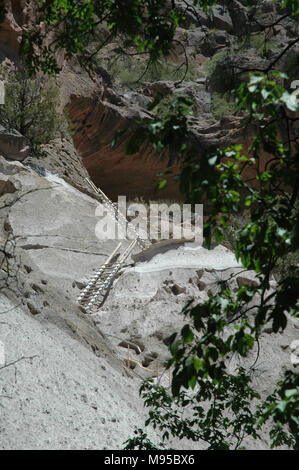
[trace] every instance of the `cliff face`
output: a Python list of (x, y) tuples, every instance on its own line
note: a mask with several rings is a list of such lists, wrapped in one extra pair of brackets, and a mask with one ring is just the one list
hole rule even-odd
[[(87, 74), (76, 61), (68, 64), (61, 56), (59, 62), (63, 69), (60, 75), (61, 107), (67, 107), (74, 131), (73, 139), (75, 148), (82, 157), (84, 165), (92, 179), (114, 200), (119, 195), (126, 195), (130, 198), (141, 196), (152, 200), (157, 179), (156, 175), (167, 169), (177, 174), (181, 165), (178, 159), (172, 160), (165, 154), (158, 155), (149, 147), (144, 147), (138, 155), (126, 156), (123, 143), (112, 149), (111, 142), (117, 130), (134, 125), (135, 121), (151, 118), (146, 106), (158, 96), (166, 98), (175, 93), (187, 93), (194, 101), (194, 136), (199, 159), (210, 145), (227, 145), (241, 141), (249, 144), (253, 130), (247, 131), (246, 137), (242, 132), (242, 118), (232, 115), (234, 110), (227, 94), (236, 78), (231, 72), (238, 72), (238, 67), (253, 68), (267, 65), (276, 51), (288, 43), (288, 34), (292, 34), (292, 25), (282, 22), (274, 28), (271, 43), (263, 49), (262, 44), (265, 39), (262, 26), (276, 19), (279, 8), (264, 0), (249, 22), (248, 10), (238, 1), (229, 2), (222, 2), (214, 7), (210, 16), (205, 15), (198, 7), (185, 10), (185, 22), (177, 32), (177, 39), (184, 47), (178, 45), (168, 59), (161, 63), (155, 77), (148, 77), (135, 84), (130, 74), (137, 66), (135, 81), (139, 78), (138, 71), (143, 62), (127, 63), (121, 56), (112, 63), (111, 56), (118, 44), (110, 43), (100, 54), (94, 72)], [(0, 32), (0, 54), (2, 58), (19, 61), (18, 51), (22, 30), (27, 23), (35, 19), (33, 2), (7, 0), (8, 16)], [(177, 184), (170, 176), (169, 183), (158, 196), (173, 199), (181, 199)], [(173, 65), (182, 66), (186, 52), (189, 59), (189, 69), (185, 81), (181, 83), (174, 71)], [(240, 38), (251, 30), (257, 34), (254, 44), (244, 44)]]
[[(161, 374), (169, 357), (168, 336), (180, 330), (187, 321), (181, 310), (190, 298), (195, 298), (200, 304), (218, 292), (223, 281), (234, 291), (238, 286), (255, 284), (255, 272), (245, 271), (237, 262), (232, 252), (220, 245), (209, 251), (196, 244), (182, 242), (169, 245), (154, 245), (141, 253), (136, 250), (123, 266), (102, 306), (91, 314), (84, 313), (77, 303), (78, 296), (99, 267), (118, 244), (118, 240), (99, 240), (95, 233), (97, 200), (68, 184), (65, 180), (47, 172), (42, 175), (18, 162), (9, 162), (0, 156), (0, 346), (4, 346), (6, 366), (0, 373), (1, 436), (0, 449), (121, 449), (125, 440), (133, 435), (135, 426), (143, 428), (147, 413), (138, 392), (142, 378), (155, 377)], [(287, 328), (282, 336), (265, 327), (260, 338), (260, 351), (254, 349), (246, 359), (234, 355), (229, 362), (230, 371), (239, 365), (252, 366), (258, 354), (258, 363), (252, 372), (255, 387), (264, 396), (269, 394), (285, 367), (293, 367), (290, 361), (291, 347), (298, 334), (298, 319), (289, 319)], [(206, 443), (177, 440), (168, 443), (173, 449), (205, 449)], [(243, 444), (249, 449), (269, 449), (268, 439), (266, 433), (261, 441), (247, 441)], [(161, 442), (157, 432), (149, 426), (146, 430), (154, 443)], [(169, 387), (168, 373), (163, 376), (163, 385)], [(276, 289), (276, 282), (272, 280), (270, 289)], [(122, 250), (130, 243), (124, 240)]]
[(25, 2), (21, 1), (6, 1), (5, 4), (7, 11), (8, 12), (4, 22), (1, 24), (0, 35), (0, 56), (2, 60), (6, 58), (14, 59), (18, 57), (19, 49), (19, 43), (22, 31), (21, 26), (24, 20), (22, 12), (22, 8)]
[[(138, 392), (142, 378), (159, 376), (169, 356), (167, 347), (169, 334), (179, 330), (186, 321), (180, 312), (191, 297), (200, 303), (217, 294), (224, 282), (234, 291), (242, 285), (250, 285), (256, 282), (255, 273), (244, 270), (236, 261), (233, 252), (220, 245), (209, 251), (192, 243), (154, 244), (141, 254), (137, 248), (118, 273), (101, 308), (89, 315), (76, 301), (90, 279), (115, 248), (119, 241), (97, 239), (96, 232), (98, 199), (90, 192), (85, 179), (88, 175), (114, 200), (119, 195), (152, 197), (157, 173), (169, 169), (179, 171), (180, 161), (166, 154), (158, 155), (147, 146), (135, 156), (125, 156), (124, 142), (112, 150), (111, 142), (117, 130), (134, 125), (135, 120), (151, 119), (147, 106), (158, 96), (166, 98), (175, 93), (185, 93), (194, 99), (193, 137), (200, 159), (209, 146), (243, 142), (248, 148), (254, 129), (242, 131), (243, 117), (233, 113), (226, 100), (221, 101), (230, 76), (226, 71), (233, 65), (227, 51), (239, 44), (239, 33), (253, 27), (241, 2), (226, 0), (227, 9), (223, 13), (218, 4), (209, 18), (198, 9), (187, 11), (185, 22), (177, 32), (191, 60), (189, 79), (181, 83), (168, 72), (133, 86), (123, 74), (125, 64), (118, 65), (117, 74), (112, 65), (103, 68), (109, 57), (109, 50), (104, 51), (98, 71), (87, 74), (75, 60), (70, 63), (59, 59), (63, 68), (59, 78), (61, 111), (67, 107), (73, 126), (73, 138), (58, 138), (45, 145), (43, 157), (24, 155), (27, 143), (24, 137), (0, 128), (0, 347), (5, 346), (5, 368), (1, 369), (0, 397), (1, 413), (0, 447), (4, 449), (120, 449), (127, 438), (132, 437), (135, 426), (143, 427), (146, 413)], [(297, 319), (290, 319), (283, 335), (273, 333), (271, 328), (264, 328), (260, 338), (261, 350), (253, 350), (243, 364), (252, 366), (254, 384), (263, 397), (272, 391), (284, 368), (296, 368), (290, 359), (299, 326)], [(7, 64), (19, 61), (18, 51), (23, 26), (34, 18), (34, 2), (7, 0), (8, 17), (0, 33), (0, 56)], [(253, 47), (235, 55), (239, 65), (268, 63), (272, 56), (261, 57), (261, 52)], [(261, 6), (265, 21), (275, 20), (276, 11), (272, 2), (262, 1)], [(202, 449), (207, 444), (178, 441), (168, 443), (174, 449)], [(159, 196), (178, 200), (180, 196), (175, 182), (171, 182)], [(246, 449), (270, 448), (266, 433), (259, 442), (245, 442)], [(279, 26), (273, 46), (287, 44), (286, 28)], [(179, 65), (184, 61), (184, 50), (179, 46), (168, 60)], [(155, 430), (148, 428), (149, 438), (156, 443), (161, 440)], [(243, 363), (234, 357), (228, 366), (233, 369)], [(129, 240), (123, 240), (122, 251), (129, 245)], [(275, 290), (278, 286), (272, 278), (270, 287)], [(219, 100), (225, 111), (219, 110)], [(163, 385), (169, 386), (169, 377)]]
[[(138, 120), (149, 119), (149, 115), (146, 110), (130, 104), (123, 95), (117, 95), (116, 90), (106, 89), (101, 82), (99, 78), (95, 76), (91, 77), (86, 74), (76, 74), (71, 70), (66, 68), (62, 73), (62, 92), (74, 130), (74, 143), (75, 147), (82, 157), (84, 165), (94, 182), (113, 200), (117, 200), (118, 195), (125, 195), (130, 198), (142, 196), (152, 200), (154, 193), (154, 187), (157, 182), (156, 174), (165, 170), (167, 166), (167, 158), (157, 154), (149, 147), (144, 148), (142, 153), (131, 156), (126, 156), (123, 143), (112, 150), (111, 143), (117, 130), (130, 126), (135, 127)], [(181, 198), (176, 184), (172, 183), (167, 192), (168, 197)], [(171, 167), (176, 170), (178, 165)]]
[[(73, 73), (73, 81), (77, 82), (76, 91), (69, 93), (67, 105), (74, 127), (74, 142), (92, 179), (114, 200), (120, 195), (126, 195), (130, 198), (141, 196), (151, 200), (154, 196), (154, 188), (157, 182), (157, 174), (169, 169), (176, 175), (180, 169), (179, 158), (171, 158), (166, 153), (158, 154), (149, 146), (145, 146), (140, 153), (129, 157), (124, 153), (125, 141), (112, 150), (111, 143), (116, 131), (135, 125), (135, 121), (150, 119), (151, 113), (147, 110), (148, 104), (159, 98), (167, 99), (174, 94), (185, 94), (194, 100), (193, 137), (199, 160), (210, 146), (224, 146), (242, 142), (246, 151), (256, 130), (252, 127), (242, 131), (244, 120), (236, 113), (229, 93), (247, 74), (240, 71), (247, 68), (265, 68), (279, 49), (286, 46), (292, 27), (283, 23), (272, 30), (271, 45), (263, 32), (263, 26), (275, 21), (280, 10), (270, 1), (261, 1), (259, 10), (252, 13), (254, 20), (249, 20), (249, 10), (236, 0), (216, 5), (208, 18), (198, 7), (185, 10), (186, 21), (177, 31), (177, 45), (169, 58), (162, 60), (153, 76), (146, 76), (138, 81), (143, 63), (141, 59), (131, 62), (119, 55), (114, 61), (110, 58), (119, 45), (111, 42), (99, 55), (95, 74), (91, 77), (81, 71), (81, 76)], [(159, 194), (160, 198), (182, 199), (176, 181), (170, 176), (166, 187)], [(185, 53), (189, 61), (187, 74), (183, 83), (167, 64), (184, 69)], [(250, 32), (254, 32), (256, 38), (252, 44), (241, 38)], [(266, 161), (269, 157), (265, 152), (262, 158)], [(247, 176), (252, 177), (249, 169)], [(83, 87), (80, 82), (85, 81)]]

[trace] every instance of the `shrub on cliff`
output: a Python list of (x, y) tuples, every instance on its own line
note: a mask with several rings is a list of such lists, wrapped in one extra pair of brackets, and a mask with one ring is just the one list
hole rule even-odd
[(2, 78), (5, 82), (5, 104), (0, 107), (0, 123), (7, 128), (16, 129), (30, 141), (33, 148), (47, 143), (56, 137), (59, 133), (63, 133), (67, 132), (67, 125), (65, 117), (59, 114), (57, 110), (58, 96), (58, 89), (54, 81), (43, 75), (39, 75), (34, 78), (29, 77), (28, 73), (24, 70), (9, 71), (2, 69), (1, 74)]

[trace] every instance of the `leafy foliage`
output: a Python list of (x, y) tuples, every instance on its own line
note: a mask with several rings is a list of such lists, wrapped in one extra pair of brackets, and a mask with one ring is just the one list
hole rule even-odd
[[(204, 441), (207, 445), (209, 450), (227, 450), (232, 447), (237, 450), (241, 446), (244, 435), (250, 435), (257, 439), (258, 435), (255, 425), (257, 419), (250, 406), (252, 400), (260, 397), (249, 385), (250, 377), (245, 374), (244, 370), (240, 369), (237, 375), (227, 374), (222, 381), (217, 383), (205, 378), (198, 378), (196, 382), (196, 389), (192, 392), (181, 391), (173, 397), (163, 386), (155, 387), (151, 380), (144, 381), (140, 389), (140, 393), (146, 407), (150, 408), (149, 415), (145, 425), (150, 425), (161, 432), (164, 445), (171, 435), (180, 439), (186, 438), (195, 441)], [(143, 448), (144, 438), (148, 435), (144, 434), (133, 439), (129, 439), (127, 449)]]
[[(286, 443), (291, 447), (292, 445), (295, 449), (299, 449), (299, 436), (298, 432), (299, 420), (299, 375), (287, 370), (284, 380), (279, 383), (277, 389), (266, 400), (261, 409), (261, 417), (258, 423), (258, 428), (270, 418), (274, 421), (274, 425), (270, 432), (272, 440), (272, 448), (281, 444)], [(289, 434), (285, 432), (285, 426), (289, 427)]]
[(164, 447), (164, 443), (162, 442), (159, 443), (159, 447), (155, 446), (148, 438), (146, 433), (141, 429), (139, 428), (134, 431), (135, 437), (127, 440), (124, 444), (128, 444), (123, 448), (126, 450), (158, 450)]
[(211, 104), (212, 112), (213, 116), (217, 119), (221, 119), (224, 116), (232, 114), (236, 111), (236, 107), (234, 101), (230, 100), (229, 96), (218, 94), (220, 93), (215, 93), (212, 97)]
[(262, 56), (266, 56), (268, 51), (274, 51), (272, 50), (276, 48), (275, 42), (270, 40), (267, 36), (262, 35), (261, 33), (258, 33), (254, 35), (249, 34), (245, 39), (241, 47), (241, 50), (247, 50), (251, 48), (259, 52)]
[[(298, 17), (299, 15), (299, 4), (298, 0), (282, 0), (281, 3), (282, 8), (286, 8), (289, 14), (295, 17)], [(278, 0), (274, 0), (275, 4), (277, 1)]]
[(217, 66), (219, 63), (220, 62), (227, 60), (228, 54), (226, 50), (224, 49), (216, 53), (203, 64), (203, 67), (205, 71), (209, 74), (212, 74), (215, 70)]
[(67, 124), (66, 119), (57, 112), (58, 100), (58, 87), (45, 76), (40, 75), (35, 78), (30, 78), (26, 71), (22, 69), (8, 72), (3, 69), (2, 74), (3, 79), (6, 80), (6, 95), (5, 104), (0, 107), (0, 122), (6, 127), (18, 130), (23, 135), (28, 138), (34, 148), (35, 147), (46, 143), (58, 136), (58, 132), (67, 132)]
[[(24, 33), (22, 44), (22, 51), (26, 55), (29, 68), (32, 72), (38, 68), (48, 72), (56, 72), (58, 67), (54, 52), (64, 49), (68, 58), (76, 54), (84, 54), (86, 50), (86, 40), (92, 37), (94, 31), (99, 24), (105, 23), (109, 32), (108, 38), (98, 45), (95, 53), (101, 49), (111, 39), (121, 36), (125, 38), (127, 48), (132, 47), (139, 53), (149, 52), (152, 61), (163, 55), (167, 55), (170, 50), (176, 27), (179, 22), (179, 17), (173, 8), (169, 11), (166, 0), (156, 0), (152, 1), (134, 0), (128, 2), (121, 0), (114, 1), (106, 0), (101, 2), (89, 0), (83, 0), (79, 2), (75, 2), (68, 0), (58, 0), (52, 1), (40, 0), (39, 15), (44, 19), (47, 30), (55, 32), (55, 39), (49, 46), (46, 43), (44, 34), (35, 28), (30, 31)], [(41, 50), (41, 56), (36, 55), (36, 46)]]
[[(192, 135), (188, 120), (190, 115), (191, 103), (186, 101), (173, 103), (172, 113), (167, 114), (142, 127), (142, 133), (131, 137), (129, 152), (137, 151), (147, 138), (159, 150), (175, 145), (176, 152), (183, 159), (183, 167), (180, 179), (180, 187), (189, 202), (195, 203), (207, 200), (212, 203), (212, 209), (204, 227), (204, 234), (207, 244), (211, 243), (212, 235), (221, 243), (232, 217), (246, 209), (249, 215), (249, 221), (236, 232), (236, 256), (245, 268), (256, 271), (258, 281), (256, 285), (242, 286), (235, 293), (226, 288), (202, 304), (194, 305), (190, 303), (183, 309), (189, 320), (178, 338), (175, 334), (171, 339), (170, 349), (171, 359), (168, 366), (174, 366), (171, 397), (165, 391), (153, 392), (141, 387), (141, 393), (147, 405), (155, 408), (149, 411), (149, 422), (164, 431), (163, 438), (168, 438), (167, 430), (179, 437), (206, 440), (214, 450), (221, 442), (229, 448), (234, 445), (221, 430), (226, 417), (223, 408), (219, 413), (223, 421), (214, 426), (219, 434), (219, 442), (213, 437), (211, 441), (200, 432), (204, 422), (210, 433), (211, 424), (203, 410), (191, 420), (183, 421), (183, 428), (179, 427), (180, 419), (172, 407), (176, 405), (178, 410), (190, 405), (195, 414), (197, 407), (196, 402), (188, 402), (181, 389), (198, 389), (202, 391), (207, 383), (214, 394), (233, 378), (226, 372), (226, 364), (233, 352), (245, 357), (254, 350), (264, 326), (270, 322), (274, 332), (283, 331), (287, 324), (287, 316), (298, 316), (299, 268), (294, 262), (286, 275), (281, 277), (275, 291), (270, 289), (271, 276), (279, 261), (297, 252), (299, 232), (297, 199), (298, 193), (298, 147), (292, 129), (292, 115), (297, 109), (297, 103), (293, 96), (276, 82), (285, 75), (277, 72), (272, 77), (262, 74), (251, 74), (249, 82), (241, 84), (236, 95), (237, 106), (247, 113), (247, 127), (254, 122), (258, 130), (246, 156), (242, 151), (242, 145), (212, 150), (199, 160), (190, 139)], [(259, 410), (243, 419), (248, 426), (242, 435), (251, 435), (256, 438), (254, 422), (261, 424), (271, 416), (273, 425), (270, 434), (273, 446), (281, 445), (298, 446), (296, 419), (298, 409), (297, 392), (290, 392), (285, 380), (278, 391), (266, 401), (269, 405), (259, 421)], [(232, 376), (239, 381), (240, 389), (249, 383), (249, 371), (240, 371)], [(282, 142), (279, 131), (284, 121), (288, 122), (287, 140)], [(248, 181), (246, 171), (250, 166), (256, 177)], [(230, 421), (228, 434), (234, 436), (234, 424)], [(264, 152), (272, 156), (265, 162), (263, 158)], [(204, 402), (204, 396), (197, 395), (199, 404)], [(229, 404), (229, 396), (223, 396), (223, 403)], [(258, 398), (254, 391), (248, 391), (249, 396)], [(283, 405), (275, 398), (278, 394), (283, 400)], [(174, 132), (178, 132), (179, 139), (175, 141)], [(168, 413), (163, 413), (168, 402)], [(228, 412), (228, 419), (235, 415)], [(282, 427), (287, 424), (289, 431)]]
[[(155, 113), (157, 117), (153, 119), (148, 123), (144, 123), (138, 122), (138, 127), (126, 143), (126, 154), (131, 155), (139, 151), (141, 147), (144, 143), (149, 141), (154, 148), (159, 152), (167, 148), (172, 152), (178, 153), (182, 157), (188, 146), (185, 137), (188, 130), (187, 116), (193, 115), (191, 107), (193, 103), (190, 98), (181, 94), (169, 97), (167, 110), (165, 113), (165, 104), (164, 100), (152, 104), (152, 108), (155, 108)], [(115, 136), (112, 145), (115, 146), (118, 142), (120, 138), (125, 135), (128, 129), (121, 129)]]
[(145, 60), (136, 61), (136, 57), (128, 56), (121, 54), (118, 56), (112, 58), (114, 59), (107, 61), (99, 60), (99, 63), (103, 65), (111, 77), (115, 82), (130, 88), (134, 88), (141, 82), (152, 82), (162, 80), (167, 80), (178, 81), (183, 79), (187, 80), (194, 79), (196, 76), (194, 68), (189, 64), (187, 73), (184, 68), (182, 68), (162, 58), (152, 62)]

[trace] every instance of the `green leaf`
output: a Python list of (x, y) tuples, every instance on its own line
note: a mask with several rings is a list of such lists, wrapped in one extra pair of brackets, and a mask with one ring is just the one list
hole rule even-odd
[(194, 374), (188, 381), (188, 386), (193, 389), (195, 388), (197, 381), (196, 377)]
[(276, 406), (276, 407), (280, 412), (284, 413), (286, 409), (288, 402), (286, 401), (279, 401)]
[(199, 359), (195, 357), (194, 359), (193, 357), (193, 364), (196, 371), (197, 373), (201, 367), (202, 363), (203, 362)]
[(157, 187), (159, 190), (164, 188), (165, 187), (167, 183), (167, 179), (164, 179), (158, 183)]
[(281, 99), (282, 102), (284, 102), (288, 109), (295, 112), (296, 110), (297, 112), (298, 106), (296, 96), (293, 94), (291, 94), (286, 91), (285, 91), (282, 96)]
[(217, 155), (210, 157), (208, 160), (210, 166), (214, 166), (216, 164), (218, 157)]
[(289, 399), (297, 394), (299, 394), (299, 391), (296, 389), (289, 389), (291, 390), (286, 390), (285, 393), (286, 398), (288, 398)]
[(184, 345), (185, 344), (192, 342), (194, 338), (194, 335), (189, 325), (185, 325), (182, 329), (181, 334)]
[(264, 80), (264, 76), (262, 75), (257, 75), (251, 74), (250, 77), (249, 83), (250, 85), (257, 84), (263, 81)]

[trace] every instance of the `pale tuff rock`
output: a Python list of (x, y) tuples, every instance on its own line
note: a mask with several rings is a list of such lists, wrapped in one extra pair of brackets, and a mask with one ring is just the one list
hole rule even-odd
[[(0, 340), (4, 341), (7, 363), (20, 359), (16, 364), (1, 371), (0, 401), (3, 406), (2, 412), (1, 449), (120, 449), (124, 440), (133, 434), (134, 425), (142, 428), (146, 414), (138, 394), (141, 378), (149, 376), (156, 378), (160, 376), (168, 356), (169, 335), (180, 329), (186, 321), (180, 313), (187, 300), (193, 297), (199, 303), (218, 292), (221, 285), (228, 280), (232, 289), (238, 288), (236, 277), (254, 281), (254, 273), (244, 272), (226, 247), (217, 246), (211, 252), (197, 245), (171, 242), (168, 246), (155, 246), (138, 258), (138, 250), (128, 266), (115, 281), (102, 308), (92, 316), (82, 313), (76, 302), (80, 289), (106, 259), (118, 242), (98, 240), (94, 235), (96, 200), (57, 177), (43, 176), (19, 163), (0, 160), (0, 180), (8, 177), (18, 190), (2, 196), (0, 214), (3, 223), (0, 238), (4, 242), (9, 234), (14, 243), (14, 258), (10, 258), (9, 270), (17, 265), (17, 284), (10, 281), (9, 290), (3, 284), (8, 273), (1, 270), (1, 311)], [(262, 339), (262, 354), (257, 365), (255, 380), (263, 393), (270, 392), (283, 367), (291, 365), (289, 348), (281, 349), (281, 336), (264, 333)], [(297, 330), (290, 324), (283, 338), (283, 345), (295, 341)], [(176, 441), (170, 444), (173, 449), (193, 449), (194, 443)], [(265, 448), (268, 444), (250, 443), (249, 448)], [(159, 439), (153, 430), (149, 429), (151, 439), (157, 443)], [(169, 386), (169, 375), (163, 374), (163, 385)], [(248, 359), (250, 365), (257, 357), (255, 352)]]
[(22, 161), (28, 156), (30, 149), (30, 145), (28, 141), (24, 136), (14, 129), (10, 130), (5, 129), (1, 124), (0, 126), (0, 155), (4, 157), (9, 159)]

